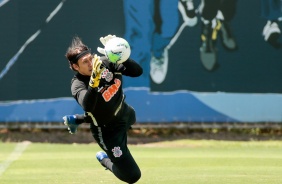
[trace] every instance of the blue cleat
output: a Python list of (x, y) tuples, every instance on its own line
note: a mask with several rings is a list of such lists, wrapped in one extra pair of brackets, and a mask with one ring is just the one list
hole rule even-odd
[(76, 116), (74, 115), (67, 115), (63, 117), (64, 123), (64, 124), (68, 126), (69, 133), (71, 134), (75, 134), (77, 131), (78, 126), (79, 126), (76, 122)]
[(104, 152), (102, 151), (100, 151), (96, 153), (96, 157), (97, 159), (104, 168), (105, 166), (105, 170), (109, 170), (108, 169), (102, 162), (102, 160), (107, 159), (109, 159), (108, 155)]
[(101, 163), (102, 160), (106, 158), (109, 158), (105, 152), (101, 151), (100, 151), (96, 153), (96, 157), (99, 162)]

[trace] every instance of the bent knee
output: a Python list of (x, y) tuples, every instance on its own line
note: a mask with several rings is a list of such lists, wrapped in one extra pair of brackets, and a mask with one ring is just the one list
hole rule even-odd
[(136, 183), (141, 177), (141, 171), (139, 170), (135, 170), (135, 171), (130, 173), (130, 177), (128, 181), (128, 183)]

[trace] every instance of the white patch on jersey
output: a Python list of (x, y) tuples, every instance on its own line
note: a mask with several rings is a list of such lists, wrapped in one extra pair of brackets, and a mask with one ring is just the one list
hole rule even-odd
[(120, 157), (122, 154), (122, 150), (120, 150), (120, 147), (114, 147), (112, 150), (114, 156), (116, 157)]
[(108, 82), (110, 82), (113, 78), (113, 73), (111, 72), (107, 69), (103, 71), (101, 77), (103, 78)]

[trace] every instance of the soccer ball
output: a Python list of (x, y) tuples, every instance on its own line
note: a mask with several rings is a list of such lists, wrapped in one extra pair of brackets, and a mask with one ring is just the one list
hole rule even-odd
[(105, 48), (105, 52), (106, 56), (109, 60), (110, 61), (114, 63), (122, 63), (128, 59), (130, 55), (131, 51), (130, 46), (126, 40), (122, 38), (118, 37), (117, 37), (110, 39), (106, 44), (104, 50)]

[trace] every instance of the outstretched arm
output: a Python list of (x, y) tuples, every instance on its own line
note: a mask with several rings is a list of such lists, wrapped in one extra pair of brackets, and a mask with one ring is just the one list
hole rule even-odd
[(119, 71), (124, 75), (132, 77), (137, 77), (141, 75), (142, 75), (143, 71), (142, 67), (136, 62), (133, 60), (129, 58), (128, 60), (123, 63), (118, 65), (118, 71)]

